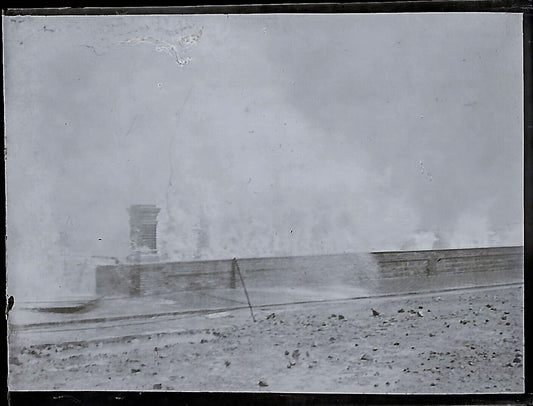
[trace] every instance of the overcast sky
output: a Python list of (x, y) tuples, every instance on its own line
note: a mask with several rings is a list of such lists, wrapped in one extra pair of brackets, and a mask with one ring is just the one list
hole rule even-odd
[[(7, 151), (8, 268), (12, 278), (31, 278), (52, 271), (63, 256), (113, 255), (123, 258), (129, 253), (128, 206), (139, 202), (159, 205), (158, 245), (161, 255), (169, 259), (211, 258), (523, 244), (523, 212), (522, 17), (518, 14), (479, 14), (122, 16), (90, 17), (4, 17), (4, 49)], [(157, 47), (194, 34), (189, 46), (179, 48), (179, 59)]]

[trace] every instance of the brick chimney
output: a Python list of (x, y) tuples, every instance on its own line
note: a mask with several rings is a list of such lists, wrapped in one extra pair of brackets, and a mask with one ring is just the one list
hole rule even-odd
[(127, 258), (136, 262), (155, 262), (158, 260), (156, 234), (157, 236), (157, 215), (161, 210), (154, 205), (138, 205), (131, 205), (128, 210), (130, 218), (130, 237), (132, 254)]

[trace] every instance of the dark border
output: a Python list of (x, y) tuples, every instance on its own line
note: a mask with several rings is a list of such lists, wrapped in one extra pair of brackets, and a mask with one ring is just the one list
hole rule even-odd
[(131, 1), (125, 5), (120, 5), (111, 6), (107, 3), (90, 2), (84, 6), (80, 6), (71, 2), (64, 4), (56, 4), (37, 8), (24, 0), (11, 5), (8, 1), (4, 7), (4, 12), (6, 16), (21, 15), (128, 15), (151, 14), (238, 14), (261, 13), (388, 13), (411, 12), (525, 12), (532, 9), (532, 0), (422, 0), (400, 1), (396, 0), (382, 1), (366, 1), (341, 3), (329, 2), (314, 3), (308, 2), (299, 3), (293, 2), (263, 3), (256, 1), (246, 4), (214, 5), (215, 0), (205, 4), (197, 4), (200, 2), (184, 2), (179, 6), (156, 7), (152, 6), (131, 6)]
[[(8, 404), (17, 405), (160, 405), (180, 404), (191, 405), (213, 404), (218, 405), (278, 405), (349, 405), (354, 404), (377, 405), (394, 404), (399, 405), (422, 404), (459, 405), (533, 405), (533, 357), (527, 347), (532, 338), (533, 312), (530, 298), (533, 291), (533, 183), (533, 0), (471, 0), (399, 1), (393, 0), (343, 3), (296, 3), (262, 4), (258, 2), (218, 6), (186, 2), (179, 6), (137, 6), (131, 7), (132, 3), (110, 5), (94, 2), (81, 6), (73, 2), (36, 7), (27, 1), (9, 2), (5, 3), (2, 10), (4, 16), (29, 15), (49, 16), (56, 15), (129, 15), (152, 14), (238, 14), (261, 13), (351, 13), (450, 12), (506, 12), (523, 13), (524, 127), (524, 244), (525, 344), (525, 394), (413, 395), (297, 394), (263, 393), (129, 392), (7, 392), (7, 379), (4, 384)], [(7, 378), (7, 362), (3, 361), (3, 370)]]
[(190, 406), (199, 405), (252, 405), (256, 406), (269, 405), (411, 405), (429, 404), (440, 405), (531, 405), (533, 401), (533, 397), (522, 395), (423, 395), (360, 395), (338, 394), (292, 394), (270, 393), (209, 393), (187, 392), (172, 393), (156, 392), (11, 392), (11, 405), (59, 405), (63, 406), (100, 405), (186, 405)]
[(524, 297), (524, 337), (526, 347), (524, 353), (525, 393), (533, 394), (533, 357), (526, 344), (533, 342), (533, 300), (531, 299), (533, 292), (533, 194), (532, 188), (533, 184), (533, 9), (523, 14), (523, 57), (524, 99)]

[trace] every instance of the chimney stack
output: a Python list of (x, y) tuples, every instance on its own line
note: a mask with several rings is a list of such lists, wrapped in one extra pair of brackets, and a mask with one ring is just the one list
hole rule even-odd
[(157, 243), (156, 239), (157, 231), (157, 216), (160, 210), (154, 205), (141, 205), (131, 205), (128, 210), (130, 218), (130, 237), (132, 253), (129, 258), (135, 262), (157, 262), (158, 258), (157, 251)]

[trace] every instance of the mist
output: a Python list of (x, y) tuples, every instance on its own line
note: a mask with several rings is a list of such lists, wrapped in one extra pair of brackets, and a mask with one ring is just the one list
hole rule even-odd
[[(130, 250), (127, 208), (132, 204), (155, 204), (161, 208), (158, 224), (158, 251), (163, 260), (180, 260), (512, 245), (523, 245), (523, 196), (522, 35), (520, 14), (336, 15), (223, 15), (64, 17), (4, 17), (4, 93), (6, 102), (7, 256), (9, 289), (27, 297), (67, 295), (87, 288), (95, 256), (111, 256), (124, 260)], [(199, 37), (173, 55), (156, 43), (195, 35)]]

